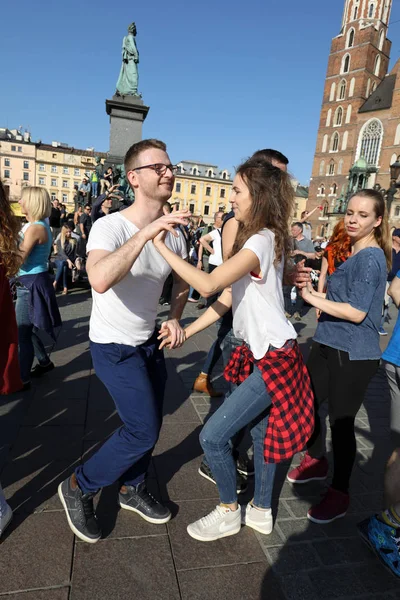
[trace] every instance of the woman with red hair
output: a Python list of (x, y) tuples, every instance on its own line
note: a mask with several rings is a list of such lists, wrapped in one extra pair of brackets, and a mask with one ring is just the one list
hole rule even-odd
[(341, 264), (350, 256), (350, 238), (346, 232), (344, 226), (344, 219), (341, 219), (334, 228), (332, 235), (324, 253), (322, 260), (321, 271), (318, 283), (318, 292), (325, 292), (327, 274), (329, 277), (336, 269)]

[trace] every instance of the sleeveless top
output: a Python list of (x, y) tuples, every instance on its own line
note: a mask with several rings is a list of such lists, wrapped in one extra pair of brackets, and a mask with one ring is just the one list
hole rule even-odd
[(28, 275), (32, 275), (48, 271), (48, 260), (52, 245), (52, 234), (49, 226), (44, 220), (40, 220), (33, 223), (29, 223), (22, 229), (21, 236), (22, 240), (23, 240), (25, 232), (31, 224), (38, 224), (46, 228), (47, 234), (47, 241), (42, 244), (36, 244), (22, 265), (18, 274), (19, 276)]

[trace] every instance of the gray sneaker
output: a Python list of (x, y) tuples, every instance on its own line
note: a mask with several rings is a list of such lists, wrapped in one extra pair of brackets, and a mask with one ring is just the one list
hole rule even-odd
[(0, 511), (0, 537), (1, 537), (11, 521), (13, 516), (13, 512), (10, 506), (6, 503), (5, 505), (5, 509), (4, 511)]
[(124, 493), (119, 492), (119, 503), (121, 508), (129, 510), (137, 513), (145, 520), (151, 523), (158, 524), (167, 523), (171, 518), (171, 513), (169, 509), (156, 500), (147, 489), (145, 480), (144, 481), (135, 486), (126, 486), (128, 492)]
[(58, 486), (58, 494), (62, 504), (66, 512), (68, 523), (74, 534), (82, 540), (89, 543), (95, 543), (101, 539), (102, 534), (94, 511), (93, 500), (95, 494), (91, 493), (83, 494), (78, 486), (74, 491), (70, 484), (71, 478), (69, 477)]
[(191, 537), (197, 540), (206, 542), (216, 540), (225, 537), (233, 535), (239, 532), (241, 528), (241, 507), (239, 506), (236, 511), (232, 511), (228, 508), (217, 504), (217, 507), (206, 516), (187, 526), (187, 531)]

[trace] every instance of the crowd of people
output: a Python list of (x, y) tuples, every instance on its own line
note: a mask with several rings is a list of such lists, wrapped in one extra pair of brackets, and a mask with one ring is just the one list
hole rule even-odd
[[(300, 465), (288, 472), (287, 479), (295, 486), (326, 479), (329, 474), (319, 408), (327, 400), (333, 452), (333, 479), (322, 499), (308, 510), (307, 518), (321, 525), (346, 516), (350, 505), (349, 485), (356, 454), (354, 423), (368, 385), (380, 365), (379, 332), (383, 322), (385, 295), (400, 304), (399, 229), (390, 233), (384, 198), (375, 190), (359, 190), (350, 198), (344, 219), (338, 223), (329, 242), (313, 239), (309, 212), (292, 224), (294, 194), (286, 156), (275, 150), (259, 150), (237, 168), (230, 197), (231, 213), (216, 212), (212, 229), (206, 229), (199, 218), (168, 203), (174, 187), (175, 166), (170, 162), (165, 143), (152, 139), (134, 144), (125, 155), (125, 172), (136, 201), (122, 211), (112, 211), (113, 176), (102, 185), (99, 177), (83, 183), (82, 193), (97, 195), (101, 184), (105, 193), (64, 218), (58, 201), (51, 202), (45, 189), (24, 188), (19, 204), (27, 222), (20, 231), (0, 186), (0, 304), (7, 326), (0, 346), (1, 394), (30, 388), (31, 379), (55, 368), (37, 332), (42, 329), (54, 337), (61, 320), (55, 293), (60, 285), (66, 294), (70, 281), (86, 271), (93, 297), (89, 336), (93, 367), (114, 401), (123, 425), (67, 479), (59, 483), (58, 493), (70, 528), (83, 541), (94, 544), (103, 536), (94, 506), (94, 496), (103, 488), (119, 481), (119, 506), (156, 525), (170, 521), (170, 509), (151, 494), (146, 485), (147, 469), (162, 426), (162, 409), (166, 378), (164, 347), (172, 351), (215, 322), (219, 333), (194, 384), (194, 390), (218, 396), (211, 382), (212, 371), (222, 355), (228, 391), (218, 410), (208, 419), (199, 436), (204, 457), (198, 473), (217, 486), (220, 500), (215, 509), (187, 526), (188, 535), (205, 543), (238, 533), (243, 524), (267, 536), (273, 529), (271, 502), (276, 466), (305, 450)], [(393, 448), (384, 477), (387, 506), (359, 525), (359, 533), (394, 574), (400, 576), (400, 410), (400, 320), (383, 358), (391, 392)], [(309, 358), (305, 365), (291, 318), (301, 320), (305, 304), (315, 309), (318, 321)], [(204, 311), (184, 328), (179, 320), (187, 302), (197, 302)], [(0, 488), (0, 536), (11, 520), (12, 512)], [(254, 498), (244, 507), (237, 500), (254, 472)], [(254, 449), (252, 461), (238, 448), (248, 429)], [(156, 327), (159, 300), (169, 307), (169, 318)], [(16, 289), (15, 310), (9, 280)], [(49, 271), (49, 256), (54, 261), (55, 275)]]

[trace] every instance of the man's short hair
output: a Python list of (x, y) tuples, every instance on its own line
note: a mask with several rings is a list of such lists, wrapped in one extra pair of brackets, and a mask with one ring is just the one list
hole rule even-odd
[(294, 222), (292, 225), (292, 227), (295, 227), (296, 226), (301, 229), (302, 232), (303, 230), (303, 224), (300, 222)]
[(226, 212), (222, 210), (218, 210), (214, 215), (214, 222), (220, 213), (222, 216), (222, 218), (225, 213)]
[(280, 152), (276, 150), (272, 149), (263, 149), (257, 151), (252, 155), (251, 159), (258, 159), (267, 161), (271, 163), (273, 160), (286, 165), (290, 164), (288, 158)]
[(166, 144), (160, 140), (154, 139), (147, 139), (136, 143), (131, 146), (128, 150), (125, 156), (124, 162), (125, 172), (126, 174), (137, 166), (137, 160), (139, 155), (143, 152), (150, 149), (158, 149), (166, 152), (167, 148)]
[(86, 208), (90, 208), (91, 210), (91, 205), (90, 204), (86, 204), (84, 207), (86, 210)]

